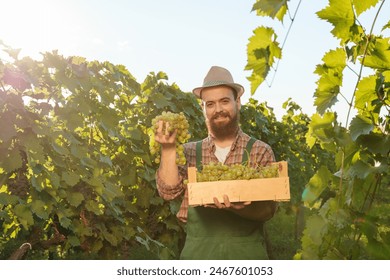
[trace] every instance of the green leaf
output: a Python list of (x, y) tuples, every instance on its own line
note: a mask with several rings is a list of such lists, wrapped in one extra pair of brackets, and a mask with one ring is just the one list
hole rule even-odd
[(253, 95), (256, 90), (265, 79), (268, 73), (275, 61), (275, 58), (281, 58), (282, 53), (279, 44), (276, 40), (277, 37), (272, 28), (258, 27), (253, 31), (254, 35), (250, 38), (247, 46), (247, 50), (248, 60), (246, 65), (245, 70), (251, 70), (252, 72), (251, 76), (247, 78), (251, 83), (251, 94)]
[(364, 134), (368, 134), (373, 130), (374, 126), (369, 118), (365, 117), (361, 115), (356, 115), (352, 121), (351, 121), (349, 129), (350, 131), (352, 140), (355, 141), (360, 135)]
[(358, 139), (358, 143), (364, 147), (368, 147), (366, 148), (371, 152), (375, 154), (377, 153), (383, 155), (381, 156), (386, 156), (389, 154), (390, 150), (390, 136), (372, 132), (370, 134), (366, 135), (361, 135)]
[(163, 109), (161, 108), (169, 107), (171, 105), (170, 103), (163, 94), (159, 93), (157, 93), (153, 96), (153, 100), (155, 104), (156, 108)]
[(316, 13), (322, 19), (327, 21), (333, 25), (334, 27), (331, 33), (336, 37), (340, 39), (344, 42), (348, 40), (350, 37), (351, 28), (355, 25), (355, 16), (352, 7), (351, 1), (339, 0), (330, 0), (329, 5), (324, 9)]
[(103, 196), (106, 200), (110, 202), (114, 200), (113, 199), (124, 196), (120, 187), (119, 187), (114, 184), (107, 182), (106, 181), (105, 187), (103, 190)]
[(18, 197), (16, 196), (5, 193), (0, 193), (0, 205), (13, 205), (17, 203), (18, 201)]
[(72, 186), (76, 185), (79, 181), (80, 180), (80, 176), (76, 173), (71, 173), (66, 171), (62, 173), (62, 180), (64, 180), (67, 185)]
[(334, 105), (337, 101), (337, 96), (340, 92), (340, 88), (342, 84), (343, 75), (343, 71), (346, 66), (346, 54), (344, 49), (338, 47), (338, 49), (327, 52), (322, 59), (324, 63), (323, 65), (317, 65), (315, 72), (321, 76), (317, 82), (317, 88), (314, 94), (315, 98), (316, 96), (314, 103), (317, 107), (317, 111), (322, 114), (329, 108)]
[(386, 70), (390, 69), (390, 46), (389, 39), (387, 38), (376, 38), (373, 49), (371, 50), (370, 51), (368, 55), (364, 58), (364, 62), (361, 58), (363, 65), (370, 67), (374, 69), (382, 69)]
[(306, 188), (304, 191), (302, 195), (302, 200), (307, 203), (312, 204), (330, 184), (331, 181), (333, 176), (326, 166), (321, 166), (314, 176), (312, 177), (306, 186)]
[(69, 153), (69, 151), (67, 149), (60, 145), (55, 142), (53, 142), (51, 143), (54, 150), (61, 155), (68, 155)]
[[(321, 245), (327, 228), (327, 222), (325, 219), (318, 215), (312, 215), (314, 216), (310, 216), (307, 220), (305, 231), (305, 236), (302, 241), (304, 243), (308, 243), (310, 244), (306, 244), (310, 246), (311, 244), (316, 245)], [(313, 257), (310, 257), (306, 259), (313, 259)]]
[(258, 15), (264, 16), (268, 16), (272, 18), (276, 18), (280, 21), (282, 21), (286, 13), (288, 8), (287, 5), (287, 0), (257, 0), (255, 4), (253, 6), (252, 11), (256, 10)]
[(99, 206), (99, 203), (97, 201), (93, 200), (87, 200), (85, 204), (86, 209), (91, 212), (98, 216), (104, 214), (104, 208)]
[(367, 107), (367, 105), (371, 105), (374, 100), (378, 99), (378, 97), (375, 90), (376, 88), (377, 77), (374, 75), (370, 75), (372, 76), (365, 77), (359, 81), (356, 93), (355, 104), (355, 108), (359, 108), (363, 109)]
[(357, 177), (363, 179), (367, 177), (373, 171), (371, 166), (365, 162), (361, 160), (358, 160), (352, 165), (348, 171), (351, 177)]
[(94, 169), (97, 165), (97, 162), (94, 160), (88, 157), (85, 157), (81, 159), (81, 161), (82, 165), (83, 165), (90, 168)]
[(30, 209), (27, 205), (23, 204), (17, 204), (19, 205), (15, 205), (13, 210), (18, 219), (25, 229), (27, 230), (29, 226), (34, 224), (34, 220)]
[(2, 159), (2, 162), (1, 167), (7, 172), (11, 172), (17, 169), (22, 167), (23, 164), (22, 159), (20, 155), (20, 151), (19, 150), (15, 148), (10, 151), (8, 156), (4, 159)]
[(0, 116), (1, 130), (0, 136), (0, 140), (4, 142), (8, 142), (11, 139), (17, 135), (17, 134), (14, 123), (15, 123), (16, 119), (15, 120), (15, 115), (13, 114), (2, 113)]
[(327, 112), (322, 116), (318, 114), (314, 114), (309, 125), (309, 129), (306, 135), (306, 141), (310, 148), (312, 147), (317, 140), (319, 140), (322, 147), (330, 151), (335, 151), (334, 137), (334, 133), (335, 113), (331, 112)]
[(77, 236), (73, 235), (68, 235), (67, 237), (67, 241), (71, 246), (75, 247), (80, 246), (81, 242), (80, 244), (80, 240)]
[(355, 8), (356, 14), (358, 16), (365, 11), (372, 7), (376, 5), (380, 0), (354, 0), (352, 1)]
[(46, 206), (46, 203), (40, 200), (36, 199), (33, 199), (31, 203), (31, 209), (33, 213), (34, 213), (40, 218), (45, 220), (48, 219), (49, 216), (45, 206)]
[(84, 199), (84, 195), (78, 192), (68, 192), (68, 196), (67, 197), (68, 201), (72, 206), (77, 207), (79, 206)]
[(386, 29), (390, 28), (390, 20), (387, 22), (388, 23), (383, 26), (382, 31), (384, 31)]

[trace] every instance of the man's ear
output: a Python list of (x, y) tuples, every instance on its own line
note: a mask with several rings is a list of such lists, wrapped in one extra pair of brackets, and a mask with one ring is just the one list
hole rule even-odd
[(200, 103), (202, 110), (202, 111), (204, 115), (205, 117), (206, 115), (206, 113), (204, 103), (202, 99)]
[(241, 101), (240, 97), (237, 97), (236, 101), (237, 103), (237, 107), (239, 111), (241, 107)]

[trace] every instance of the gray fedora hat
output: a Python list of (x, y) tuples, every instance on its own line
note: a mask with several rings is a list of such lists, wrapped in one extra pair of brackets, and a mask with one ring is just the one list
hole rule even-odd
[(240, 97), (244, 92), (244, 88), (242, 85), (235, 83), (231, 74), (228, 70), (222, 67), (216, 66), (212, 66), (204, 79), (203, 85), (194, 89), (193, 88), (193, 92), (199, 99), (201, 91), (205, 88), (220, 86), (227, 86), (232, 88), (236, 90), (237, 94), (237, 97)]

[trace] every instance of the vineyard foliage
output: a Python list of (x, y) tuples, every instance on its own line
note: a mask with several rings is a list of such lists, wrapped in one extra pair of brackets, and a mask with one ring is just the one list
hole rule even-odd
[[(165, 72), (151, 73), (139, 84), (126, 67), (108, 62), (90, 61), (78, 56), (64, 57), (56, 51), (43, 53), (40, 60), (20, 56), (18, 51), (0, 42), (0, 200), (0, 259), (21, 257), (35, 259), (177, 259), (186, 232), (175, 216), (181, 201), (165, 202), (156, 193), (155, 174), (157, 167), (149, 148), (149, 134), (153, 119), (164, 111), (183, 112), (190, 124), (189, 131), (193, 140), (203, 139), (207, 133), (200, 107), (193, 94), (181, 91), (178, 85), (169, 83)], [(383, 1), (331, 0), (328, 6), (316, 14), (333, 26), (332, 34), (339, 39), (340, 46), (324, 54), (323, 61), (312, 70), (319, 76), (313, 102), (318, 112), (311, 117), (303, 113), (299, 105), (289, 98), (283, 105), (286, 114), (278, 121), (271, 107), (252, 98), (241, 107), (241, 126), (245, 132), (270, 144), (278, 160), (288, 160), (292, 197), (291, 202), (280, 204), (279, 211), (288, 214), (281, 219), (297, 225), (294, 232), (282, 231), (288, 227), (278, 221), (278, 214), (270, 221), (269, 236), (293, 242), (292, 238), (301, 238), (299, 251), (289, 243), (272, 244), (302, 259), (390, 259), (389, 123), (390, 53), (389, 38), (378, 35), (360, 24), (359, 16), (370, 8), (375, 8), (381, 16)], [(272, 27), (258, 27), (249, 41), (247, 70), (251, 71), (252, 94), (265, 79), (283, 52)], [(253, 8), (259, 16), (268, 16), (281, 22), (289, 12), (288, 0), (256, 1)], [(346, 110), (358, 112), (344, 126), (337, 121), (337, 114), (331, 108), (339, 99), (346, 100)], [(356, 87), (353, 93), (342, 92), (343, 73), (357, 67)], [(372, 69), (372, 74), (362, 77), (363, 69)], [(21, 252), (24, 242), (30, 245), (28, 252)], [(389, 30), (390, 21), (381, 31)]]
[[(390, 20), (380, 30), (380, 34), (373, 33), (376, 21), (379, 17), (388, 15), (382, 8), (385, 0), (350, 1), (338, 0), (330, 0), (326, 7), (316, 13), (319, 19), (329, 22), (333, 28), (331, 32), (340, 45), (325, 53), (321, 62), (315, 68), (314, 72), (319, 76), (314, 94), (314, 105), (318, 112), (311, 117), (306, 135), (306, 143), (312, 150), (317, 143), (334, 157), (333, 163), (337, 172), (322, 163), (316, 164), (316, 172), (307, 183), (301, 199), (312, 214), (306, 219), (306, 226), (302, 240), (302, 249), (297, 253), (296, 258), (309, 259), (390, 259), (390, 253), (390, 134), (389, 114), (390, 108), (390, 38), (383, 35), (390, 27)], [(248, 45), (248, 62), (247, 69), (252, 71), (250, 78), (253, 93), (266, 78), (270, 70), (275, 64), (275, 58), (281, 58), (281, 51), (273, 27), (258, 27)], [(288, 10), (288, 2), (284, 0), (256, 1), (253, 8), (259, 16), (264, 16), (283, 21)], [(344, 92), (342, 87), (344, 71), (353, 71), (356, 77), (356, 85), (353, 92)], [(337, 119), (337, 113), (331, 109), (341, 99), (348, 114), (344, 127)], [(374, 9), (375, 13), (369, 26), (363, 26), (360, 17), (370, 9)]]
[(190, 93), (184, 93), (175, 85), (166, 85), (167, 76), (161, 72), (147, 76), (143, 83), (139, 84), (123, 65), (114, 65), (108, 62), (88, 61), (80, 57), (64, 57), (55, 52), (43, 54), (40, 62), (27, 57), (18, 59), (18, 51), (3, 45), (4, 51), (9, 54), (9, 59), (0, 61), (0, 122), (1, 126), (0, 141), (0, 224), (1, 228), (0, 251), (1, 258), (8, 258), (22, 243), (29, 242), (35, 250), (29, 257), (34, 258), (101, 258), (105, 259), (128, 258), (176, 258), (182, 231), (169, 204), (157, 196), (155, 189), (155, 166), (149, 153), (149, 136), (147, 132), (153, 118), (164, 110), (182, 111), (191, 122), (193, 137), (204, 136), (201, 111), (195, 98)]
[[(1, 227), (0, 252), (1, 258), (8, 258), (24, 243), (31, 243), (33, 250), (27, 254), (27, 258), (102, 259), (144, 258), (173, 259), (178, 257), (185, 233), (175, 216), (180, 200), (175, 203), (164, 202), (156, 193), (155, 172), (157, 168), (149, 149), (150, 131), (153, 119), (164, 111), (183, 112), (190, 124), (189, 131), (193, 139), (203, 139), (207, 133), (201, 109), (193, 94), (182, 92), (176, 84), (167, 84), (167, 75), (161, 72), (149, 74), (140, 85), (124, 66), (106, 62), (88, 61), (80, 57), (64, 57), (55, 52), (44, 53), (39, 61), (27, 57), (19, 58), (18, 51), (3, 44), (4, 54), (9, 58), (1, 60), (0, 69), (1, 85), (0, 100), (1, 104), (0, 121), (2, 129), (0, 136), (0, 187)], [(308, 179), (313, 175), (318, 161), (325, 165), (332, 156), (316, 144), (310, 151), (304, 137), (310, 120), (293, 101), (289, 100), (284, 104), (286, 113), (282, 121), (277, 121), (272, 108), (251, 98), (248, 103), (242, 106), (241, 116), (243, 131), (270, 143), (274, 148), (277, 159), (289, 159), (293, 197), (291, 203), (283, 205), (287, 211), (294, 214), (301, 203), (299, 198)], [(291, 223), (295, 222), (295, 216), (291, 214)], [(294, 232), (289, 232), (290, 239), (294, 237)]]

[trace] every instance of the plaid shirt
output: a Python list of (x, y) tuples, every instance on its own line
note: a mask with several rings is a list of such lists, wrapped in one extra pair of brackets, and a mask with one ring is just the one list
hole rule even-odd
[[(187, 187), (182, 181), (187, 178), (187, 168), (190, 167), (196, 166), (196, 142), (191, 142), (184, 145), (184, 150), (187, 163), (185, 166), (179, 166), (179, 183), (176, 185), (168, 185), (160, 178), (158, 170), (156, 174), (157, 188), (161, 197), (166, 200), (172, 200), (180, 196), (184, 191), (184, 197), (182, 201), (180, 209), (177, 215), (178, 219), (183, 222), (187, 222), (188, 202), (188, 194)], [(260, 140), (256, 140), (252, 147), (250, 158), (250, 162), (252, 166), (259, 165), (265, 166), (275, 161), (274, 153), (269, 145)], [(242, 157), (247, 144), (250, 139), (251, 138), (240, 129), (239, 130), (237, 136), (231, 147), (224, 164), (231, 165), (242, 162)], [(215, 144), (212, 135), (202, 140), (202, 164), (206, 165), (212, 162), (219, 162), (215, 154)]]

